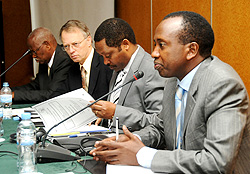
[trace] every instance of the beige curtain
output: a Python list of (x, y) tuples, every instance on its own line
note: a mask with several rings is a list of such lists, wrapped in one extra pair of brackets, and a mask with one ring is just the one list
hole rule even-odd
[[(86, 23), (89, 28), (92, 35), (93, 36), (96, 29), (101, 22), (106, 19), (114, 16), (114, 0), (30, 0), (31, 18), (32, 26), (32, 30), (38, 27), (46, 27), (50, 29), (57, 39), (58, 43), (61, 43), (59, 36), (59, 31), (61, 27), (64, 23), (70, 19), (77, 19), (82, 21)], [(38, 65), (34, 60), (33, 64), (34, 70), (34, 75), (38, 72)]]

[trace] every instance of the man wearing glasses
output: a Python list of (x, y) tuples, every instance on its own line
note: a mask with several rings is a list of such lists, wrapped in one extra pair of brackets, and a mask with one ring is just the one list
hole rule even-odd
[(95, 99), (99, 98), (108, 92), (109, 86), (109, 82), (112, 76), (112, 72), (103, 62), (103, 57), (98, 54), (95, 50), (92, 45), (92, 39), (88, 27), (83, 22), (76, 20), (69, 20), (61, 27), (60, 32), (60, 37), (62, 41), (64, 49), (70, 57), (74, 62), (74, 63), (69, 70), (67, 78), (63, 85), (58, 88), (53, 94), (52, 97), (71, 91), (76, 89), (83, 88)]
[(36, 78), (28, 84), (21, 86), (12, 88), (13, 94), (12, 92), (13, 102), (18, 103), (38, 103), (47, 100), (50, 96), (65, 80), (67, 76), (67, 72), (72, 64), (72, 61), (67, 54), (63, 51), (62, 47), (58, 45), (55, 38), (49, 29), (41, 27), (32, 31), (27, 38), (27, 44), (29, 49), (32, 56), (39, 64), (39, 71), (36, 75)]

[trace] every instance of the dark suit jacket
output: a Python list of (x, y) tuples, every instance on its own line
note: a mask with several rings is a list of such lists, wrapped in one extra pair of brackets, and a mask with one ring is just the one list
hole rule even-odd
[[(109, 90), (109, 84), (112, 74), (112, 70), (111, 70), (104, 64), (103, 57), (99, 55), (96, 51), (94, 51), (94, 55), (92, 61), (90, 75), (89, 83), (88, 92), (94, 99), (97, 99), (108, 92)], [(58, 88), (51, 96), (51, 98), (80, 88), (82, 87), (82, 82), (80, 68), (79, 63), (74, 63), (70, 68), (68, 73), (68, 77), (67, 78), (63, 85)]]
[(38, 103), (46, 100), (49, 99), (50, 95), (64, 82), (67, 76), (67, 73), (69, 69), (72, 64), (72, 60), (69, 57), (66, 52), (62, 50), (61, 46), (58, 45), (55, 52), (54, 60), (52, 66), (50, 70), (50, 74), (48, 77), (48, 65), (46, 64), (39, 64), (39, 71), (36, 76), (35, 80), (25, 85), (17, 87), (13, 87), (11, 91), (14, 91), (14, 100), (12, 100), (16, 103)]

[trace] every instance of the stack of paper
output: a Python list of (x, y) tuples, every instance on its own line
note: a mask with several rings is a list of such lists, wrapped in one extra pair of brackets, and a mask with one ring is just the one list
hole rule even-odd
[[(95, 100), (82, 88), (75, 90), (70, 92), (48, 100), (33, 106), (32, 108), (35, 109), (42, 120), (45, 126), (45, 130), (47, 131), (56, 124), (76, 113), (87, 106), (90, 102)], [(87, 127), (85, 126), (97, 119), (97, 118), (89, 107), (75, 115), (71, 118), (51, 130), (50, 135), (55, 134), (62, 134), (66, 133), (73, 132), (85, 131)], [(91, 127), (91, 132), (94, 128), (99, 129), (104, 129), (101, 127), (93, 127), (93, 129)]]

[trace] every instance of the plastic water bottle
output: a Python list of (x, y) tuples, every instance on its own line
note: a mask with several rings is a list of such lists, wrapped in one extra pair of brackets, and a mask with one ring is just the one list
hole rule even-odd
[(8, 82), (4, 82), (3, 84), (3, 88), (1, 90), (1, 102), (3, 110), (3, 118), (6, 119), (10, 119), (12, 115), (12, 92), (10, 88), (9, 89), (9, 85)]
[(25, 173), (29, 173), (36, 172), (36, 153), (35, 155), (36, 149), (36, 131), (35, 127), (33, 123), (30, 119), (31, 118), (31, 114), (29, 113), (23, 113), (21, 117), (22, 117), (22, 121), (19, 124), (17, 128), (17, 140), (18, 156), (17, 165), (20, 174)]
[[(0, 110), (0, 142), (2, 142), (6, 140), (2, 137), (4, 135), (4, 128), (3, 128), (3, 113), (2, 110)], [(0, 108), (1, 109), (1, 108)]]

